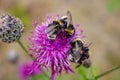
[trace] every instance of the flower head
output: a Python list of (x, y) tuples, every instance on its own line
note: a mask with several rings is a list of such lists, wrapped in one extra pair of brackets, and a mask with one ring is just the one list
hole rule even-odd
[(8, 43), (9, 43), (19, 40), (21, 36), (21, 33), (24, 27), (23, 26), (20, 20), (19, 19), (9, 15), (3, 14), (5, 15), (0, 16), (0, 41), (2, 41)]
[[(48, 24), (52, 23), (53, 19), (52, 17), (49, 17), (47, 21), (48, 22), (45, 22), (40, 25), (39, 26), (36, 22), (34, 25), (34, 31), (32, 32), (33, 36), (29, 38), (31, 44), (30, 51), (30, 55), (32, 55), (37, 63), (43, 68), (47, 68), (45, 69), (51, 68), (51, 80), (54, 80), (55, 74), (62, 74), (60, 73), (64, 70), (67, 74), (69, 72), (73, 72), (69, 65), (69, 63), (67, 59), (67, 53), (70, 48), (70, 44), (71, 40), (73, 40), (76, 36), (77, 38), (77, 34), (75, 31), (75, 34), (69, 38), (67, 38), (64, 32), (65, 31), (61, 31), (61, 32), (57, 34), (57, 36), (55, 40), (49, 40), (47, 36), (46, 29), (48, 25)], [(58, 19), (59, 19), (59, 17), (55, 18)]]

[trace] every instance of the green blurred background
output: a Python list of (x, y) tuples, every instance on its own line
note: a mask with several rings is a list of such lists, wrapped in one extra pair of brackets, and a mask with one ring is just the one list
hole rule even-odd
[[(72, 14), (74, 24), (79, 23), (81, 24), (80, 28), (84, 29), (84, 35), (85, 33), (86, 37), (84, 40), (88, 43), (92, 42), (93, 43), (90, 47), (92, 65), (94, 66), (96, 75), (105, 71), (120, 64), (120, 15), (120, 0), (0, 0), (0, 14), (7, 13), (9, 13), (21, 19), (25, 25), (25, 29), (23, 34), (21, 40), (26, 47), (27, 47), (29, 43), (27, 39), (27, 37), (31, 35), (30, 32), (33, 28), (32, 26), (34, 21), (37, 21), (40, 25), (46, 18), (46, 16), (51, 15), (55, 16), (56, 14), (65, 15), (67, 10), (70, 10)], [(17, 43), (8, 44), (0, 42), (0, 80), (19, 80), (17, 79), (16, 70), (16, 65), (13, 65), (7, 62), (6, 57), (7, 54), (10, 49), (14, 49), (18, 51), (19, 57), (19, 62), (17, 63), (24, 62), (25, 62), (30, 59), (20, 47)], [(60, 76), (57, 77), (56, 80), (78, 80), (79, 74), (78, 76), (77, 71), (74, 73), (66, 74), (64, 73)], [(120, 70), (119, 70), (103, 77), (99, 80), (120, 80)], [(72, 67), (75, 68), (75, 66)]]

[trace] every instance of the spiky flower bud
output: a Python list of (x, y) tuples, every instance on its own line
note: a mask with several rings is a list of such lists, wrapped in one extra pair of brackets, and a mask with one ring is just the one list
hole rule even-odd
[(24, 27), (23, 26), (20, 20), (19, 19), (7, 14), (3, 14), (5, 15), (0, 16), (0, 41), (4, 42), (9, 43), (19, 40), (21, 36), (21, 32), (22, 32)]

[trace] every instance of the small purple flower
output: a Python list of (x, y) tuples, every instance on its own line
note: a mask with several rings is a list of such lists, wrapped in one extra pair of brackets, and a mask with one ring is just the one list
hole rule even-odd
[[(48, 25), (48, 24), (52, 23), (53, 19), (52, 17), (48, 17), (48, 18), (47, 22), (45, 22), (40, 25), (39, 26), (36, 22), (34, 25), (34, 31), (32, 32), (33, 36), (29, 38), (31, 45), (30, 50), (29, 48), (30, 52), (30, 56), (31, 54), (32, 56), (33, 57), (35, 62), (42, 68), (44, 68), (48, 70), (48, 68), (51, 68), (51, 76), (50, 80), (54, 80), (56, 74), (62, 74), (60, 73), (64, 70), (67, 74), (68, 72), (72, 72), (74, 71), (70, 68), (69, 63), (67, 59), (67, 53), (71, 46), (70, 45), (71, 40), (72, 40), (76, 37), (77, 37), (76, 31), (75, 33), (72, 37), (68, 38), (66, 36), (64, 32), (65, 31), (61, 31), (57, 36), (55, 40), (49, 40), (47, 36), (46, 29)], [(59, 17), (55, 18), (58, 19), (59, 19)]]
[(29, 61), (28, 63), (20, 64), (18, 67), (18, 71), (19, 69), (18, 73), (20, 78), (20, 80), (29, 80), (29, 77), (32, 76), (39, 74), (40, 74), (41, 70), (40, 69), (38, 64), (37, 66), (37, 63), (33, 61)]

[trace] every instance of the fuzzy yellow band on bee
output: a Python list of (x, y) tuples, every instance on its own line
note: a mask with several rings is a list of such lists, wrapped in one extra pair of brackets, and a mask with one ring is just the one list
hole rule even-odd
[(59, 20), (54, 20), (60, 24), (58, 25), (62, 25), (62, 22)]
[(76, 38), (72, 41), (79, 41), (79, 39), (82, 43), (83, 42), (80, 38)]
[(80, 38), (75, 38), (74, 41), (78, 40), (82, 41), (81, 40)]
[(65, 30), (65, 31), (71, 34), (75, 33), (74, 32), (74, 30), (66, 29)]

